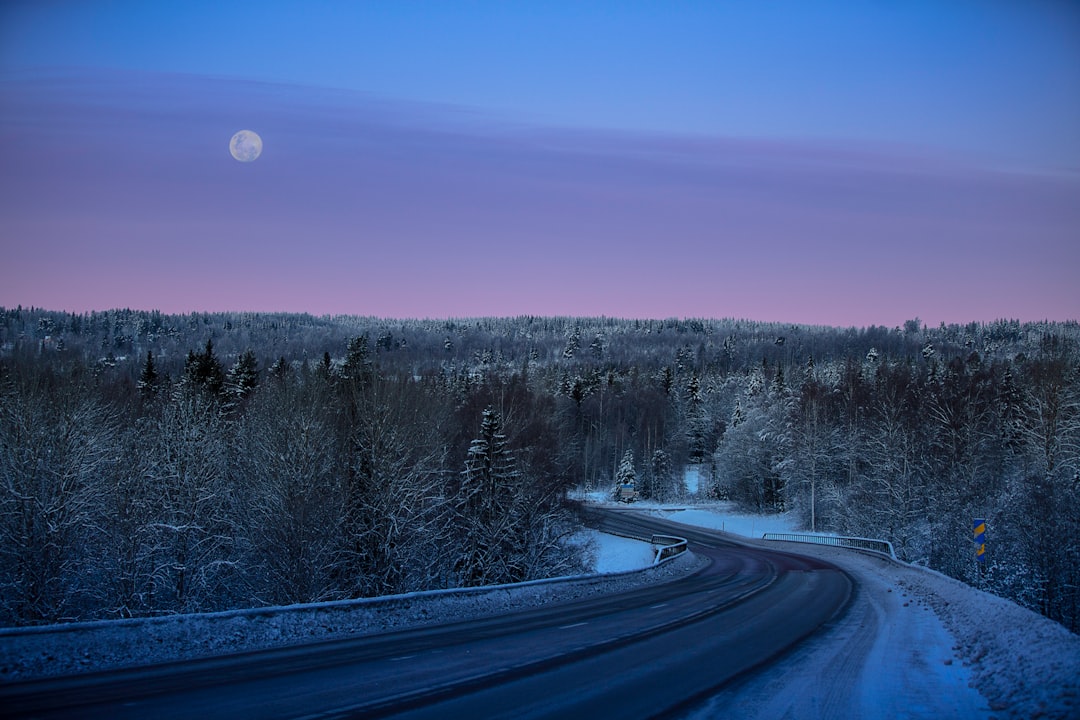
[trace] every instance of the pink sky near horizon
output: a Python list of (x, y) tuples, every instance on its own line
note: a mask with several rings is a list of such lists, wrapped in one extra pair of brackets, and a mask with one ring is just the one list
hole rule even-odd
[[(208, 310), (276, 311), (428, 318), (533, 315), (641, 317), (728, 317), (821, 325), (898, 325), (915, 316), (929, 324), (996, 320), (1065, 320), (1080, 317), (1080, 176), (993, 168), (901, 147), (574, 129), (522, 124), (455, 108), (289, 86), (167, 74), (61, 72), (28, 83), (6, 82), (2, 94), (0, 198), (0, 306), (31, 305), (70, 312), (127, 307), (177, 313)], [(233, 161), (226, 148), (230, 134), (246, 126), (262, 134), (264, 155), (249, 165)]]

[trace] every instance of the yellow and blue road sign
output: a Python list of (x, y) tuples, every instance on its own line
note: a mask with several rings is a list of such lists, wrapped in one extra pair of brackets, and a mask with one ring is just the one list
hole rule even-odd
[(974, 518), (974, 538), (976, 553), (976, 558), (978, 562), (985, 562), (985, 552), (986, 548), (985, 541), (985, 536), (986, 528), (985, 519), (981, 518)]

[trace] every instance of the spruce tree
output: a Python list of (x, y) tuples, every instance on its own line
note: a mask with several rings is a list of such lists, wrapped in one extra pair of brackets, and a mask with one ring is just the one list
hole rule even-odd
[(213, 395), (221, 395), (224, 389), (225, 375), (221, 364), (214, 354), (212, 340), (208, 340), (202, 353), (189, 352), (185, 365), (184, 378), (184, 384), (190, 388), (204, 390)]
[(145, 397), (153, 396), (157, 392), (158, 376), (154, 363), (153, 355), (152, 351), (148, 351), (145, 364), (144, 364), (137, 387), (141, 395)]
[(459, 520), (465, 531), (463, 554), (456, 566), (461, 583), (466, 587), (515, 580), (505, 562), (513, 556), (517, 542), (515, 537), (514, 506), (519, 478), (513, 454), (506, 448), (507, 440), (503, 433), (501, 416), (489, 405), (483, 412), (479, 437), (473, 440), (468, 451), (462, 476), (460, 497), (457, 508)]
[(673, 474), (670, 457), (663, 449), (656, 449), (653, 454), (650, 463), (650, 468), (652, 479), (653, 498), (660, 501), (666, 501), (671, 500), (674, 493)]
[(273, 379), (280, 383), (284, 383), (288, 377), (289, 371), (289, 366), (284, 356), (280, 356), (269, 369), (270, 375)]
[(233, 399), (242, 400), (259, 384), (259, 372), (256, 359), (253, 351), (248, 348), (238, 359), (229, 372), (226, 383), (227, 392)]
[(365, 335), (352, 338), (348, 343), (346, 357), (342, 367), (342, 376), (351, 379), (358, 380), (363, 378), (366, 373), (370, 371), (371, 363), (368, 337)]
[(634, 465), (634, 455), (633, 450), (627, 449), (624, 454), (618, 468), (616, 477), (615, 498), (618, 500), (629, 503), (636, 499), (637, 493), (636, 485), (637, 477)]
[(708, 418), (705, 410), (704, 399), (699, 378), (695, 372), (690, 378), (686, 393), (686, 432), (689, 454), (689, 460), (693, 463), (699, 463), (703, 462), (707, 452), (708, 438)]

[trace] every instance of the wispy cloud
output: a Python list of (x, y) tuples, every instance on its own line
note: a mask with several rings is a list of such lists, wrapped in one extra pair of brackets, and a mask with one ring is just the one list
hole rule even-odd
[[(910, 149), (742, 138), (692, 137), (531, 126), (459, 107), (404, 103), (359, 94), (189, 76), (81, 71), (50, 73), (2, 85), (0, 128), (0, 228), (6, 244), (0, 301), (77, 309), (122, 305), (167, 309), (278, 309), (408, 316), (536, 314), (709, 315), (842, 324), (895, 324), (916, 314), (926, 320), (1076, 317), (1080, 299), (1068, 269), (1080, 266), (1080, 177), (1006, 173)], [(242, 126), (259, 131), (266, 145), (259, 161), (244, 166), (228, 157), (227, 139)]]

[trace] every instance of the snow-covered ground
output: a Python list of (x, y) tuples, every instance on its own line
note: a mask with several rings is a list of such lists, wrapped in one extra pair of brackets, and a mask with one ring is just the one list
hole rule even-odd
[(651, 508), (651, 514), (675, 522), (723, 531), (749, 538), (761, 538), (762, 534), (768, 532), (788, 533), (797, 531), (795, 518), (789, 514), (763, 516), (736, 512), (729, 503), (714, 503), (706, 506), (690, 507), (666, 510), (662, 507)]
[(792, 543), (763, 543), (769, 546), (823, 558), (842, 567), (858, 580), (858, 590), (848, 614), (763, 671), (729, 687), (687, 717), (696, 720), (718, 717), (748, 720), (771, 720), (775, 718), (1016, 718), (1080, 718), (1080, 638), (1063, 627), (1017, 605), (931, 571), (852, 550)]
[(688, 493), (695, 495), (700, 491), (705, 475), (705, 469), (700, 466), (694, 465), (690, 465), (685, 468), (683, 478), (684, 485)]
[[(832, 561), (856, 577), (860, 588), (848, 614), (774, 665), (726, 689), (689, 716), (693, 720), (719, 717), (750, 720), (814, 718), (891, 718), (924, 719), (973, 717), (984, 718), (1080, 718), (1080, 638), (1053, 622), (1015, 604), (929, 570), (846, 549), (759, 540), (764, 532), (796, 532), (799, 528), (791, 515), (760, 516), (736, 512), (727, 502), (669, 506), (646, 502), (629, 505), (633, 509), (680, 523), (724, 531), (773, 548), (782, 548)], [(634, 565), (633, 541), (592, 532), (605, 538), (598, 547), (598, 566), (627, 569)], [(593, 502), (626, 508), (600, 493)]]
[(646, 568), (654, 564), (656, 551), (650, 543), (609, 534), (586, 528), (577, 534), (576, 541), (589, 547), (594, 572), (602, 574), (619, 573)]
[(677, 504), (668, 504), (643, 501), (626, 504), (612, 501), (609, 493), (603, 492), (578, 493), (575, 497), (592, 505), (645, 512), (656, 517), (699, 527), (719, 530), (749, 538), (761, 538), (764, 533), (771, 532), (791, 533), (799, 531), (797, 520), (793, 514), (760, 515), (736, 511), (732, 503), (718, 501), (696, 502)]

